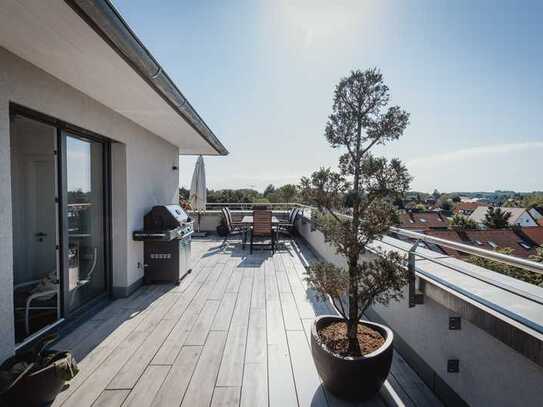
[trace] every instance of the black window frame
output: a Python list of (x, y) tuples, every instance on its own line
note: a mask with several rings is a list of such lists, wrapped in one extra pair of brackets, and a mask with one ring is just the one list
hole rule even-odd
[[(111, 159), (111, 144), (115, 142), (110, 138), (65, 121), (10, 101), (9, 108), (10, 121), (17, 115), (56, 127), (57, 140), (56, 151), (57, 167), (58, 209), (59, 247), (60, 253), (59, 272), (61, 289), (59, 294), (61, 301), (59, 320), (63, 318), (67, 321), (74, 320), (95, 306), (106, 298), (112, 299), (113, 276), (112, 271), (113, 264), (112, 255), (112, 205), (111, 198), (112, 194)], [(65, 206), (64, 189), (66, 173), (63, 158), (65, 146), (65, 137), (64, 133), (101, 143), (103, 148), (104, 221), (103, 227), (104, 233), (104, 253), (105, 279), (106, 285), (104, 293), (68, 313), (65, 301), (65, 287), (67, 283), (66, 269), (67, 263), (67, 240), (69, 236), (65, 236), (64, 213)]]

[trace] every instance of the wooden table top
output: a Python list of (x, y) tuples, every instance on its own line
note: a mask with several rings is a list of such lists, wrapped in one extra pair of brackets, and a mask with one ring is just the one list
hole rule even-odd
[[(246, 215), (248, 216), (243, 216), (241, 223), (246, 224), (253, 224), (253, 216), (251, 215)], [(281, 222), (274, 216), (272, 216), (272, 224), (278, 224)]]

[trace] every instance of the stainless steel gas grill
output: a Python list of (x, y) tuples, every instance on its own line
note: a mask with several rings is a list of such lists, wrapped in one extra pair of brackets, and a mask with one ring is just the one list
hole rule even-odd
[(173, 282), (178, 284), (183, 277), (191, 271), (189, 268), (191, 247), (191, 236), (193, 232), (193, 222), (183, 209), (177, 205), (154, 206), (144, 217), (144, 230), (133, 232), (133, 240), (144, 242), (144, 283), (161, 282)]

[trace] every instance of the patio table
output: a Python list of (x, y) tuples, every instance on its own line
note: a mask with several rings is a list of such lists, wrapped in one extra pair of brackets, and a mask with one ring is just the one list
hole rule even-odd
[[(244, 249), (245, 248), (245, 244), (247, 240), (247, 235), (250, 228), (253, 224), (253, 216), (251, 215), (247, 215), (242, 217), (242, 219), (240, 223), (244, 226), (245, 226), (245, 232), (243, 235), (242, 248)], [(272, 217), (272, 227), (276, 227), (281, 223), (277, 217), (273, 216)]]

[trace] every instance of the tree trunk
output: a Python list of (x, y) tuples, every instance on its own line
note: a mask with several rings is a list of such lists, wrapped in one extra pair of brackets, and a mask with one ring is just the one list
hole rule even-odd
[(347, 333), (349, 344), (348, 351), (351, 356), (358, 356), (361, 352), (357, 337), (358, 317), (358, 303), (357, 299), (358, 295), (358, 291), (356, 275), (356, 263), (354, 263), (354, 268), (351, 260), (349, 262), (349, 274), (350, 278), (349, 285), (349, 319), (347, 323)]
[(349, 270), (349, 316), (348, 327), (349, 353), (354, 356), (360, 355), (360, 348), (357, 338), (358, 316), (358, 291), (357, 266), (359, 259), (360, 249), (356, 243), (358, 236), (358, 228), (360, 220), (360, 198), (359, 194), (360, 168), (360, 162), (362, 157), (360, 157), (361, 135), (362, 128), (360, 121), (358, 121), (357, 130), (357, 136), (355, 152), (355, 167), (353, 193), (354, 191), (352, 230), (351, 228), (352, 237), (349, 260), (348, 262)]

